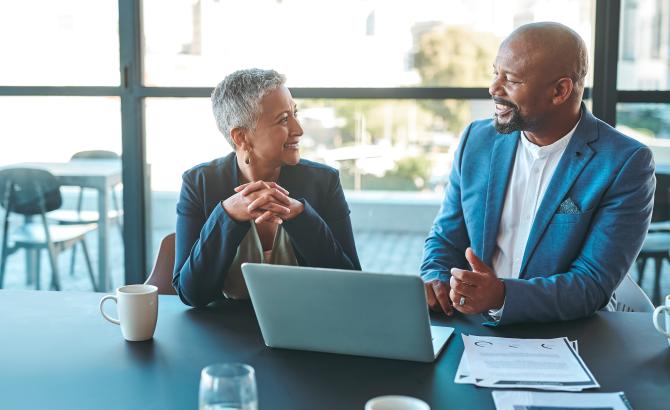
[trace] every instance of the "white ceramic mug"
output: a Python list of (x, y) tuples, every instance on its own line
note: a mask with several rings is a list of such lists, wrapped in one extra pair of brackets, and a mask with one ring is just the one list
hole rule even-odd
[[(658, 331), (667, 337), (670, 345), (670, 294), (665, 299), (665, 305), (662, 305), (656, 308), (653, 314), (653, 321), (654, 325)], [(665, 322), (665, 330), (660, 322), (662, 312), (664, 313), (663, 318)]]
[[(158, 305), (158, 287), (151, 285), (138, 284), (123, 286), (116, 289), (115, 295), (107, 295), (102, 298), (99, 305), (102, 316), (110, 322), (121, 326), (121, 330), (124, 338), (129, 341), (143, 341), (151, 339), (154, 333), (157, 321)], [(103, 309), (104, 302), (110, 298), (116, 302), (118, 315), (119, 319), (112, 318), (105, 313)]]
[(368, 401), (365, 406), (365, 410), (430, 410), (429, 405), (423, 401), (414, 397), (394, 395), (390, 395), (388, 396), (382, 396), (374, 398)]

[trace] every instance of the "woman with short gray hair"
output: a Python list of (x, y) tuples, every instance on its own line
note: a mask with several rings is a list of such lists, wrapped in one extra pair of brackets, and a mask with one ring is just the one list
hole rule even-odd
[(197, 166), (185, 172), (177, 208), (176, 251), (173, 285), (183, 302), (192, 306), (204, 306), (223, 296), (234, 299), (245, 299), (249, 297), (240, 267), (243, 262), (250, 262), (361, 270), (355, 247), (348, 208), (337, 171), (330, 167), (300, 158), (299, 146), (303, 131), (297, 117), (297, 109), (283, 76), (273, 70), (247, 69), (229, 74), (214, 90), (211, 97), (214, 116), (219, 129), (234, 149), (231, 154)]

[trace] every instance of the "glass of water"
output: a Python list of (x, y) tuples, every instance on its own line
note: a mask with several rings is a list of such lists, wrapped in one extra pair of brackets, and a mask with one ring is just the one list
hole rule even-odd
[(240, 363), (221, 363), (211, 365), (204, 368), (201, 373), (199, 392), (199, 410), (257, 410), (258, 406), (257, 393), (254, 369), (248, 365)]

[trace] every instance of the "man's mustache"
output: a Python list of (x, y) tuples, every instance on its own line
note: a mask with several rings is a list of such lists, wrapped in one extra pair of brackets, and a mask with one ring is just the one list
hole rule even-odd
[(511, 107), (515, 109), (518, 109), (516, 105), (510, 102), (500, 98), (494, 97), (493, 98), (494, 103)]

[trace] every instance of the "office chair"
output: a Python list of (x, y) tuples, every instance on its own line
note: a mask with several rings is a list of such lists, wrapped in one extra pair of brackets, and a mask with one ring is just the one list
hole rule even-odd
[(175, 257), (175, 233), (171, 233), (164, 237), (160, 244), (158, 254), (153, 268), (151, 273), (145, 282), (147, 284), (157, 286), (159, 294), (168, 295), (175, 295), (177, 294), (172, 284), (173, 273)]
[(629, 274), (626, 274), (614, 293), (614, 298), (616, 301), (615, 311), (626, 312), (654, 312), (654, 306), (649, 298), (643, 290), (632, 279)]
[(652, 221), (641, 250), (636, 260), (636, 264), (638, 275), (637, 283), (641, 286), (643, 281), (645, 269), (649, 260), (654, 260), (655, 275), (653, 281), (652, 300), (655, 305), (661, 304), (661, 296), (660, 285), (663, 263), (666, 260), (670, 261), (670, 175), (656, 173), (656, 189), (654, 197), (654, 204), (652, 214)]
[[(59, 208), (62, 204), (60, 185), (55, 176), (46, 170), (27, 168), (10, 168), (0, 170), (0, 203), (6, 211), (3, 226), (2, 249), (0, 255), (0, 288), (2, 288), (8, 256), (23, 248), (36, 262), (35, 277), (36, 290), (40, 288), (40, 251), (46, 249), (52, 271), (50, 288), (56, 290), (61, 290), (57, 260), (58, 254), (77, 243), (81, 243), (94, 292), (98, 290), (85, 241), (85, 235), (97, 229), (95, 224), (85, 224), (61, 226), (47, 224), (46, 213)], [(10, 217), (12, 213), (23, 215), (24, 223), (10, 230)], [(34, 222), (33, 217), (38, 217), (39, 222)]]

